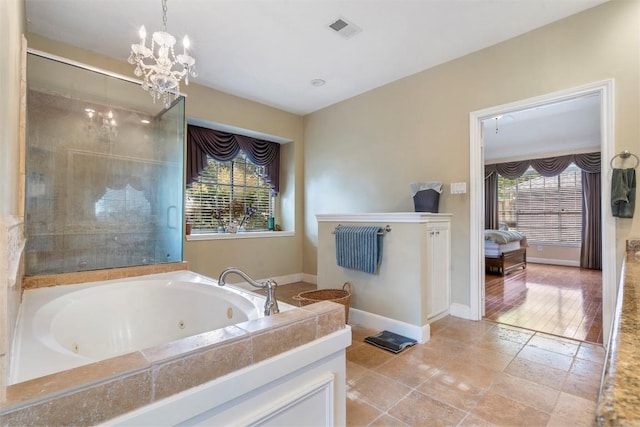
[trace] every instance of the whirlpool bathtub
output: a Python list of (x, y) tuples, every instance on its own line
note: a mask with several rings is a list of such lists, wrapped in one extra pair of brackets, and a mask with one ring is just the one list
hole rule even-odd
[(189, 271), (179, 271), (117, 280), (25, 290), (18, 318), (12, 352), (9, 383), (13, 384), (79, 366), (247, 321), (263, 316), (264, 297), (232, 286), (218, 287), (216, 281)]

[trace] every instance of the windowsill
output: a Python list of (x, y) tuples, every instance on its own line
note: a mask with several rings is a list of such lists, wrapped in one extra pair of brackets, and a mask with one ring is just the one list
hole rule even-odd
[(529, 247), (537, 246), (550, 247), (561, 247), (580, 248), (582, 244), (578, 243), (573, 243), (551, 242), (538, 242), (530, 240), (528, 240)]
[(296, 232), (290, 231), (260, 231), (256, 232), (249, 232), (227, 233), (201, 233), (203, 234), (194, 233), (185, 236), (187, 241), (214, 240), (237, 239), (269, 238), (274, 237), (283, 237), (294, 236)]

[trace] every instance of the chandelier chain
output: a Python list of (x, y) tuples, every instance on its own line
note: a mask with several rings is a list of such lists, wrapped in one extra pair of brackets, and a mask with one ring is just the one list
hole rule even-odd
[(167, 0), (162, 0), (163, 19), (163, 26), (164, 32), (167, 32)]

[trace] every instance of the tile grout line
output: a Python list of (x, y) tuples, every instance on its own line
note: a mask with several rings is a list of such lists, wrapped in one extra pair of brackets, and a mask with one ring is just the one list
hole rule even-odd
[[(449, 331), (458, 336), (450, 339), (452, 343), (458, 342), (466, 348), (464, 352), (480, 350), (500, 353), (509, 357), (508, 362), (496, 372), (497, 376), (493, 378), (487, 387), (482, 387), (481, 396), (485, 396), (497, 382), (499, 377), (503, 375), (531, 382), (553, 390), (554, 394), (551, 410), (547, 411), (536, 406), (531, 406), (525, 401), (498, 394), (519, 404), (533, 409), (549, 417), (547, 423), (551, 422), (556, 413), (563, 392), (570, 396), (590, 402), (591, 400), (580, 395), (563, 390), (570, 374), (581, 375), (572, 371), (579, 359), (589, 363), (597, 364), (597, 355), (591, 355), (590, 347), (596, 348), (601, 347), (596, 343), (586, 342), (564, 337), (558, 337), (545, 332), (531, 331), (524, 328), (498, 324), (491, 322), (484, 322), (491, 327), (479, 332), (479, 337), (471, 342), (460, 335), (454, 323), (450, 322), (437, 329), (437, 336), (446, 337)], [(565, 369), (561, 369), (563, 375), (562, 380), (558, 388), (506, 372), (518, 357), (528, 362), (544, 366), (549, 365), (521, 357), (523, 351), (527, 348), (533, 348), (564, 357), (572, 357), (569, 366)], [(409, 357), (409, 351), (398, 354), (393, 354), (391, 358), (372, 369), (358, 364), (363, 370), (357, 381), (364, 377), (373, 373), (393, 381), (407, 388), (407, 392), (393, 403), (387, 410), (383, 410), (378, 406), (368, 401), (357, 399), (379, 412), (372, 420), (366, 421), (369, 426), (386, 416), (403, 423), (402, 419), (393, 416), (389, 412), (398, 406), (414, 392), (454, 409), (464, 414), (457, 425), (463, 425), (465, 421), (471, 417), (476, 417), (488, 421), (477, 415), (472, 414), (481, 401), (481, 397), (468, 408), (462, 409), (422, 392), (419, 388), (435, 377), (442, 366), (436, 368), (430, 375), (413, 386), (405, 383), (389, 374), (377, 373), (376, 369), (403, 358)], [(488, 335), (504, 326), (515, 331), (527, 332), (526, 340), (520, 341), (504, 339), (498, 335), (494, 338), (520, 346), (514, 354), (498, 351), (492, 348), (482, 346), (484, 339), (493, 339)], [(556, 342), (560, 347), (568, 343), (572, 345), (571, 355), (535, 344), (536, 337)], [(447, 341), (439, 343), (447, 348)], [(583, 347), (585, 352), (582, 357), (579, 356)], [(461, 325), (460, 330), (465, 328)]]

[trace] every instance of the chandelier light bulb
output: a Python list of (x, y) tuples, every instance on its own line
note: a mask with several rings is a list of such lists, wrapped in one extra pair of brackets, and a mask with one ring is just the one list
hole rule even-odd
[(117, 123), (115, 119), (115, 115), (111, 109), (105, 112), (97, 111), (92, 108), (85, 108), (85, 112), (87, 116), (85, 124), (85, 127), (89, 135), (93, 138), (103, 141), (112, 142), (117, 137), (118, 133)]
[(139, 31), (140, 43), (132, 44), (128, 62), (135, 65), (134, 74), (142, 79), (142, 88), (150, 93), (154, 101), (162, 99), (166, 108), (170, 107), (170, 93), (173, 93), (174, 100), (180, 90), (179, 85), (181, 80), (185, 77), (185, 85), (189, 84), (189, 76), (197, 77), (195, 66), (195, 59), (187, 53), (191, 43), (187, 35), (183, 37), (183, 53), (175, 55), (174, 48), (177, 39), (166, 31), (167, 0), (162, 0), (163, 12), (163, 31), (156, 31), (152, 34), (150, 47), (146, 47), (146, 29), (142, 25)]

